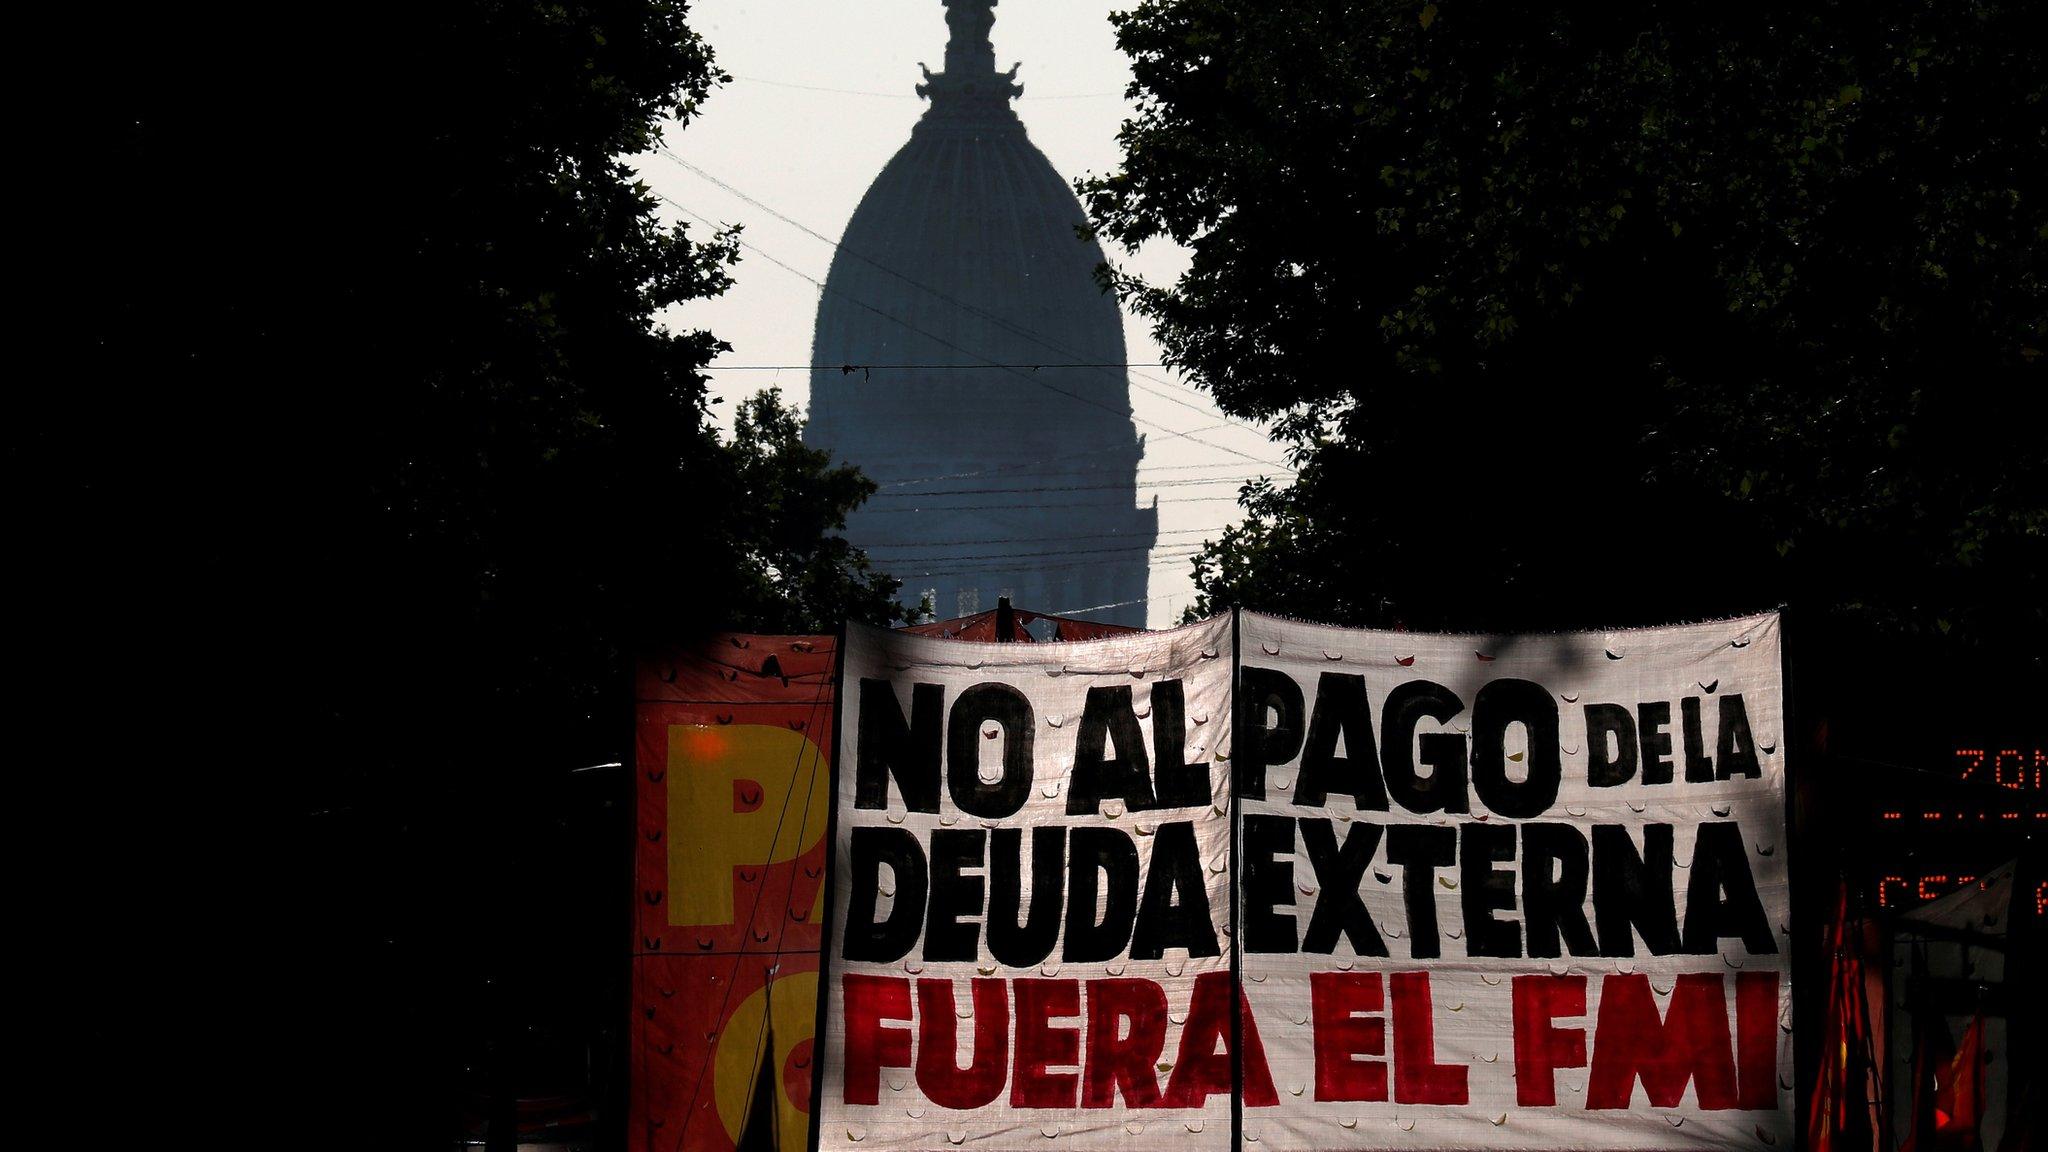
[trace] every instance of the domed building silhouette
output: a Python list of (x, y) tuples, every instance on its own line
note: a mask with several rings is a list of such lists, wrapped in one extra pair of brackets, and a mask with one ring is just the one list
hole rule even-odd
[(1085, 215), (1069, 186), (1028, 138), (1010, 103), (1023, 93), (1014, 68), (998, 73), (989, 37), (995, 0), (944, 0), (950, 33), (943, 70), (916, 87), (930, 103), (908, 141), (875, 178), (848, 224), (826, 281), (816, 319), (807, 442), (859, 467), (882, 487), (850, 520), (846, 536), (903, 582), (906, 599), (930, 590), (940, 617), (986, 611), (1005, 594), (1021, 607), (1142, 626), (1157, 510), (1137, 505), (1136, 471), (1144, 446), (1132, 423), (1120, 310), (1093, 280), (1102, 250), (1076, 235)]

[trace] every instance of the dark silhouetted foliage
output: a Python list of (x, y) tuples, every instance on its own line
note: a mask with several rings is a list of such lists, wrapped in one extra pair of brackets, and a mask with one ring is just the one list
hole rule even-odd
[(1563, 5), (1207, 0), (1148, 0), (1115, 20), (1142, 109), (1123, 129), (1121, 170), (1080, 183), (1097, 229), (1129, 247), (1163, 235), (1192, 248), (1192, 267), (1171, 286), (1114, 278), (1168, 350), (1231, 414), (1276, 419), (1302, 473), (1290, 489), (1251, 488), (1246, 518), (1197, 560), (1198, 614), (1232, 603), (1324, 619), (1434, 629), (1590, 627), (1723, 614), (1790, 602), (1832, 632), (1929, 651), (1996, 653), (2039, 669), (2048, 630), (2048, 439), (2038, 418), (2048, 297), (2040, 254), (2048, 237), (2048, 41), (2039, 5), (2015, 2)]
[(450, 1147), (464, 1103), (494, 1086), (532, 1094), (617, 1088), (624, 1014), (627, 771), (571, 771), (631, 758), (629, 667), (635, 654), (720, 628), (807, 632), (890, 618), (895, 587), (830, 534), (873, 486), (802, 445), (795, 416), (771, 394), (746, 403), (726, 439), (712, 427), (701, 369), (722, 346), (710, 332), (664, 329), (664, 310), (723, 290), (737, 241), (664, 224), (625, 158), (691, 118), (722, 77), (678, 0), (452, 0), (418, 5), (157, 8), (74, 14), (44, 42), (87, 59), (73, 139), (89, 162), (66, 166), (56, 280), (72, 341), (17, 406), (7, 434), (32, 588), (29, 650), (51, 775), (53, 829), (64, 842), (58, 939), (89, 954), (72, 964), (76, 1082), (120, 1084), (98, 1106), (203, 1141), (250, 1129), (287, 1143)]

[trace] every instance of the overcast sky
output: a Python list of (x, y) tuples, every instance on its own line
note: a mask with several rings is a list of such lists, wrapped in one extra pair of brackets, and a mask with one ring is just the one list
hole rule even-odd
[[(939, 71), (947, 33), (941, 0), (695, 0), (690, 18), (734, 81), (713, 95), (700, 119), (668, 137), (667, 146), (701, 174), (658, 154), (639, 160), (644, 179), (674, 205), (663, 208), (672, 218), (700, 217), (744, 225), (747, 250), (726, 296), (673, 310), (665, 319), (673, 328), (708, 328), (733, 346), (711, 369), (724, 414), (736, 399), (772, 384), (799, 405), (807, 401), (807, 372), (733, 370), (740, 366), (806, 366), (819, 291), (833, 255), (829, 244), (806, 230), (837, 240), (871, 180), (904, 143), (926, 104), (914, 95), (920, 60)], [(1175, 622), (1192, 595), (1187, 556), (1194, 545), (1236, 519), (1235, 484), (1265, 469), (1228, 450), (1277, 463), (1282, 453), (1253, 428), (1222, 422), (1207, 399), (1165, 368), (1134, 368), (1132, 404), (1148, 450), (1140, 477), (1141, 497), (1160, 496), (1161, 545), (1153, 554), (1148, 619), (1154, 628)], [(1020, 61), (1024, 96), (1014, 105), (1034, 143), (1067, 179), (1113, 170), (1117, 161), (1116, 131), (1129, 109), (1121, 94), (1130, 77), (1106, 16), (1120, 5), (1102, 0), (1002, 0), (991, 36), (1000, 69)], [(1157, 244), (1134, 257), (1111, 249), (1113, 259), (1160, 283), (1172, 280), (1186, 264), (1183, 252)], [(1159, 351), (1144, 323), (1125, 316), (1128, 357), (1135, 365), (1159, 362)], [(1145, 484), (1214, 475), (1214, 482), (1146, 488)], [(1020, 605), (1054, 612), (1080, 605)]]

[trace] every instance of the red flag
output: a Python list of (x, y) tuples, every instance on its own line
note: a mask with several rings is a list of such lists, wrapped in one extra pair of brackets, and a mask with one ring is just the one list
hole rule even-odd
[(1978, 1132), (1983, 1116), (1984, 1081), (1983, 1076), (1984, 1052), (1983, 1019), (1981, 1014), (1973, 1018), (1944, 1077), (1937, 1073), (1935, 1120), (1938, 1146), (1943, 1149), (1969, 1149), (1978, 1147)]
[(1846, 884), (1839, 888), (1837, 912), (1830, 931), (1829, 975), (1822, 1023), (1823, 1049), (1808, 1112), (1807, 1148), (1812, 1152), (1862, 1152), (1870, 1147), (1867, 1058), (1870, 1041), (1868, 1014), (1863, 994), (1865, 976), (1857, 937), (1850, 932)]
[[(1934, 1066), (1932, 1078), (1934, 1094), (1933, 1112), (1936, 1152), (1977, 1152), (1981, 1147), (1979, 1132), (1984, 1113), (1984, 1048), (1983, 1019), (1981, 1014), (1973, 1018), (1951, 1058)], [(1920, 1102), (1930, 1079), (1925, 1069), (1937, 1059), (1923, 1038), (1916, 1061), (1915, 1117), (1920, 1115)], [(1911, 1133), (1902, 1144), (1901, 1152), (1913, 1152), (1915, 1141)]]

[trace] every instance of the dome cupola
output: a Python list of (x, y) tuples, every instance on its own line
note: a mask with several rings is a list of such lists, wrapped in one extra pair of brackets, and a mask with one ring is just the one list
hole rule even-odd
[(1071, 189), (1029, 139), (1011, 104), (1023, 94), (1016, 67), (998, 71), (990, 38), (995, 0), (944, 0), (950, 33), (942, 72), (926, 71), (916, 91), (930, 103), (908, 140), (876, 177), (845, 228), (815, 318), (808, 441), (857, 466), (883, 487), (851, 520), (846, 534), (913, 596), (930, 589), (940, 617), (992, 608), (1000, 594), (1039, 612), (1085, 612), (1104, 621), (1143, 624), (1150, 548), (1156, 540), (1156, 509), (1136, 506), (1136, 470), (1144, 446), (1132, 423), (1120, 310), (1093, 278), (1103, 252), (1076, 232), (1086, 218)]

